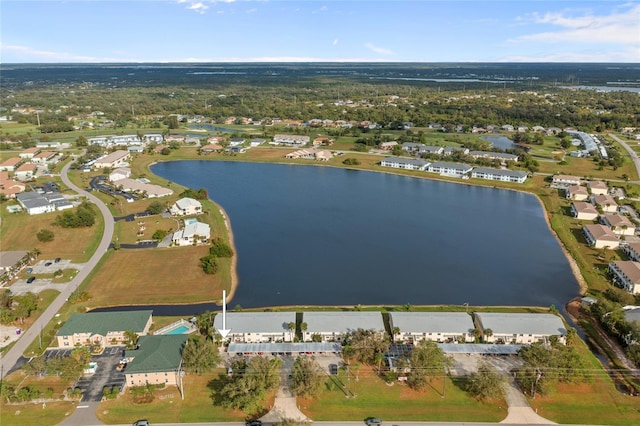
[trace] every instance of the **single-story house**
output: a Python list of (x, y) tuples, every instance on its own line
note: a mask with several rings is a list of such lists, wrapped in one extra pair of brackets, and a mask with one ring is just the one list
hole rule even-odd
[(219, 152), (223, 151), (224, 147), (223, 146), (216, 143), (212, 143), (202, 146), (201, 145), (200, 151), (206, 153), (215, 152)]
[(530, 344), (538, 342), (543, 342), (556, 335), (560, 342), (566, 343), (567, 330), (561, 318), (558, 316), (551, 314), (509, 313), (494, 313), (476, 312), (474, 315), (474, 322), (476, 326), (482, 333), (485, 341), (494, 343), (515, 344)]
[[(225, 326), (230, 332), (227, 337), (230, 342), (241, 343), (268, 343), (293, 342), (295, 336), (296, 312), (226, 312)], [(217, 314), (214, 319), (214, 328), (218, 330), (223, 328), (222, 319), (222, 315)], [(290, 324), (294, 324), (293, 328), (290, 328)]]
[(93, 165), (93, 167), (98, 169), (105, 168), (113, 168), (122, 166), (126, 165), (127, 160), (129, 160), (131, 156), (130, 152), (125, 150), (118, 150), (97, 160)]
[(445, 162), (432, 162), (427, 168), (428, 172), (438, 173), (443, 176), (460, 177), (464, 177), (472, 171), (473, 167), (469, 165), (463, 163)]
[(121, 167), (112, 171), (109, 175), (109, 179), (111, 182), (115, 182), (120, 180), (129, 178), (131, 175), (131, 169), (129, 168)]
[(55, 158), (58, 154), (59, 153), (48, 151), (43, 151), (34, 156), (31, 160), (32, 163), (41, 164), (50, 164), (54, 162)]
[(640, 293), (640, 263), (635, 261), (614, 261), (609, 264), (609, 273), (611, 274), (614, 284), (633, 294), (637, 294)]
[(175, 216), (197, 215), (202, 213), (202, 204), (197, 200), (188, 197), (184, 197), (176, 201), (170, 208), (170, 213)]
[(587, 185), (591, 193), (591, 194), (598, 195), (603, 195), (608, 194), (609, 189), (606, 183), (601, 181), (588, 181)]
[(378, 334), (386, 333), (381, 312), (348, 311), (350, 312), (304, 312), (302, 320), (306, 325), (306, 330), (302, 331), (304, 341), (312, 341), (314, 335), (320, 336), (320, 341), (342, 341), (345, 335), (358, 329), (371, 330)]
[(462, 312), (389, 312), (389, 323), (394, 341), (401, 341), (415, 344), (422, 340), (430, 340), (438, 342), (473, 342), (475, 338), (474, 335), (474, 326), (472, 317), (466, 313)]
[(9, 272), (18, 268), (18, 269), (27, 262), (29, 261), (29, 252), (25, 251), (0, 251), (0, 272)]
[(26, 181), (30, 180), (34, 178), (37, 170), (37, 165), (32, 163), (26, 163), (17, 168), (14, 173), (14, 178), (22, 181)]
[(425, 146), (422, 144), (411, 142), (405, 142), (403, 143), (402, 144), (402, 150), (410, 154), (415, 154), (419, 151), (420, 147)]
[(418, 149), (418, 154), (423, 155), (421, 154), (430, 155), (442, 155), (444, 151), (444, 148), (439, 146), (434, 146), (421, 145)]
[(139, 337), (137, 349), (124, 351), (127, 362), (125, 373), (125, 386), (143, 386), (147, 384), (163, 384), (167, 386), (179, 386), (182, 370), (182, 353), (189, 336), (185, 334), (169, 334), (165, 335), (153, 335)]
[(620, 239), (609, 227), (599, 224), (592, 224), (583, 226), (583, 233), (589, 245), (599, 249), (600, 248), (604, 248), (615, 249), (619, 247), (620, 243)]
[(524, 183), (527, 177), (528, 177), (528, 173), (523, 171), (507, 170), (491, 168), (479, 167), (475, 167), (472, 171), (471, 177), (484, 179), (520, 183)]
[(584, 187), (579, 185), (569, 185), (565, 190), (566, 198), (571, 200), (578, 201), (583, 201), (589, 199), (589, 194), (588, 189)]
[(141, 182), (135, 179), (125, 178), (117, 181), (117, 186), (122, 188), (123, 191), (128, 192), (132, 192), (141, 194), (145, 194), (149, 198), (157, 198), (171, 195), (173, 194), (173, 190), (157, 185)]
[(628, 236), (635, 235), (635, 226), (628, 217), (619, 213), (606, 213), (600, 216), (601, 223), (605, 225), (610, 227), (615, 234)]
[(125, 332), (131, 331), (142, 337), (147, 334), (152, 322), (152, 310), (140, 310), (138, 311), (104, 312), (91, 312), (79, 314), (73, 314), (65, 323), (56, 334), (59, 348), (64, 348), (90, 344), (98, 344), (102, 346), (122, 345), (126, 341)]
[(0, 194), (4, 194), (6, 198), (16, 198), (17, 194), (25, 191), (26, 187), (24, 183), (19, 182), (9, 179), (8, 172), (2, 171), (0, 174)]
[(0, 164), (0, 171), (7, 171), (12, 172), (22, 163), (23, 159), (18, 157), (11, 157), (13, 158), (9, 158)]
[(314, 147), (319, 146), (329, 146), (333, 144), (333, 139), (326, 137), (318, 137), (313, 140), (312, 144)]
[(393, 150), (394, 147), (398, 145), (398, 142), (394, 141), (389, 141), (391, 142), (381, 142), (379, 145), (379, 149), (385, 151), (389, 151)]
[(380, 164), (384, 167), (400, 168), (410, 170), (419, 170), (424, 171), (430, 163), (424, 160), (418, 159), (397, 157), (393, 156), (391, 157), (387, 157), (382, 160)]
[(52, 212), (56, 210), (55, 206), (51, 203), (42, 195), (36, 192), (24, 192), (16, 195), (16, 198), (21, 206), (26, 210), (28, 214), (33, 215), (45, 213)]
[(310, 140), (309, 136), (292, 135), (282, 134), (274, 135), (273, 141), (270, 144), (298, 147), (301, 147), (308, 144)]
[(557, 188), (563, 188), (567, 187), (571, 185), (581, 185), (581, 178), (576, 176), (566, 175), (554, 175), (552, 178), (552, 187)]
[(495, 160), (499, 160), (503, 162), (509, 161), (518, 162), (518, 156), (514, 154), (503, 153), (499, 152), (485, 151), (471, 151), (467, 154), (475, 159), (483, 158), (486, 159)]
[(172, 242), (174, 245), (183, 246), (198, 244), (205, 244), (209, 242), (211, 234), (210, 226), (208, 224), (200, 222), (194, 219), (189, 220), (185, 220), (185, 224), (184, 228), (174, 233), (172, 238)]
[(571, 212), (572, 216), (578, 219), (583, 220), (594, 220), (598, 217), (599, 213), (594, 205), (590, 203), (586, 202), (575, 202), (571, 204)]
[(607, 194), (598, 194), (596, 195), (591, 195), (591, 201), (596, 207), (600, 207), (604, 213), (613, 213), (618, 211), (618, 205), (614, 198)]
[(250, 138), (249, 145), (251, 147), (256, 147), (261, 145), (265, 143), (266, 141), (266, 139), (262, 138), (252, 138), (251, 140)]
[(40, 149), (36, 147), (32, 147), (24, 150), (19, 154), (19, 157), (23, 159), (30, 159), (40, 152)]

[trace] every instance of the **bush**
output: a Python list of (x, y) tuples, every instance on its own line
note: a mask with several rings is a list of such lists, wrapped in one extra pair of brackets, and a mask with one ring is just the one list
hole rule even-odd
[(360, 160), (359, 160), (355, 158), (348, 158), (343, 161), (343, 164), (348, 165), (359, 165), (361, 164)]
[(233, 257), (234, 253), (233, 249), (225, 242), (219, 237), (217, 237), (212, 240), (211, 246), (209, 250), (210, 255), (218, 257), (226, 258)]
[(218, 268), (217, 259), (215, 256), (211, 255), (207, 255), (207, 256), (200, 258), (200, 263), (203, 270), (206, 274), (214, 274), (216, 273)]
[(60, 215), (58, 215), (54, 223), (65, 228), (70, 228), (89, 227), (94, 225), (96, 214), (91, 204), (87, 202), (84, 202), (78, 206), (75, 212), (65, 211)]
[(37, 233), (37, 237), (40, 242), (50, 242), (54, 240), (54, 234), (51, 230), (47, 229), (42, 229)]

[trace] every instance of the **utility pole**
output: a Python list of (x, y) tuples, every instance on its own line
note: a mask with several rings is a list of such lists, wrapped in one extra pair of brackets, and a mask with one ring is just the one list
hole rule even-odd
[(535, 399), (535, 389), (537, 388), (537, 384), (542, 375), (542, 373), (537, 367), (536, 370), (536, 378), (534, 382), (532, 384), (532, 392), (531, 390), (532, 395), (532, 399)]

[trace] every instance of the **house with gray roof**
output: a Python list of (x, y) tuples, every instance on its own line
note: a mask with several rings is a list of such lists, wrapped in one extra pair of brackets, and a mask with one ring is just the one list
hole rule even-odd
[(393, 335), (394, 341), (401, 341), (415, 344), (422, 340), (432, 340), (440, 343), (467, 342), (472, 342), (475, 340), (474, 333), (474, 325), (472, 317), (464, 312), (389, 312), (389, 324)]
[(518, 157), (517, 155), (499, 152), (487, 151), (469, 151), (469, 155), (475, 159), (483, 158), (485, 159), (505, 161), (511, 161), (518, 162)]
[(439, 146), (434, 146), (420, 145), (418, 149), (418, 154), (423, 155), (421, 154), (430, 155), (442, 155), (444, 151), (444, 148)]
[(20, 205), (26, 210), (29, 215), (33, 215), (45, 213), (52, 212), (56, 210), (55, 206), (46, 199), (43, 195), (36, 192), (25, 192), (16, 194), (16, 198)]
[(424, 170), (428, 167), (430, 163), (424, 160), (411, 158), (404, 158), (400, 157), (390, 156), (382, 160), (380, 164), (384, 167), (398, 168), (410, 170)]
[(528, 172), (511, 170), (480, 167), (477, 167), (472, 170), (471, 178), (477, 178), (509, 182), (524, 183), (528, 176)]
[(131, 331), (140, 336), (147, 335), (152, 322), (152, 310), (139, 310), (137, 311), (107, 312), (91, 312), (80, 314), (73, 314), (65, 323), (56, 334), (59, 348), (72, 348), (76, 346), (97, 344), (104, 347), (118, 345), (122, 345), (125, 340), (125, 331)]
[[(296, 324), (296, 312), (226, 312), (225, 327), (231, 331), (226, 339), (233, 343), (270, 343), (293, 342), (295, 335), (295, 327), (292, 329), (288, 328), (290, 323)], [(222, 329), (222, 315), (216, 315), (214, 319), (214, 329)]]
[(303, 341), (311, 341), (314, 335), (319, 335), (322, 341), (333, 341), (337, 342), (342, 341), (345, 335), (358, 329), (371, 330), (378, 334), (385, 334), (385, 328), (381, 312), (342, 311), (338, 312), (303, 312), (302, 322), (306, 325), (306, 330), (302, 331)]
[[(477, 328), (482, 331), (485, 341), (494, 343), (515, 344), (529, 344), (546, 341), (553, 336), (556, 336), (560, 342), (565, 343), (566, 339), (567, 330), (561, 318), (552, 314), (518, 313), (494, 313), (476, 312), (474, 315), (474, 322)], [(486, 332), (491, 329), (490, 333)]]
[(124, 355), (128, 362), (125, 371), (125, 386), (143, 386), (149, 384), (163, 384), (167, 386), (179, 386), (182, 363), (182, 353), (189, 336), (185, 334), (176, 334), (174, 335), (164, 335), (142, 336), (138, 341), (138, 347), (134, 350), (127, 350)]
[(440, 175), (452, 177), (464, 177), (472, 171), (473, 167), (469, 165), (464, 163), (446, 162), (433, 162), (427, 166), (427, 171), (434, 173), (439, 173)]

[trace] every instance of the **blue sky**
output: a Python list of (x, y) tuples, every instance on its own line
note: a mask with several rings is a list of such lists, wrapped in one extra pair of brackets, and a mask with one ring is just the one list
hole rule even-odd
[(341, 1), (289, 0), (114, 0), (0, 0), (0, 59), (1, 63), (118, 62), (221, 62), (308, 61), (457, 62), (461, 61), (498, 62), (640, 62), (640, 3), (636, 1), (552, 1), (408, 0)]

